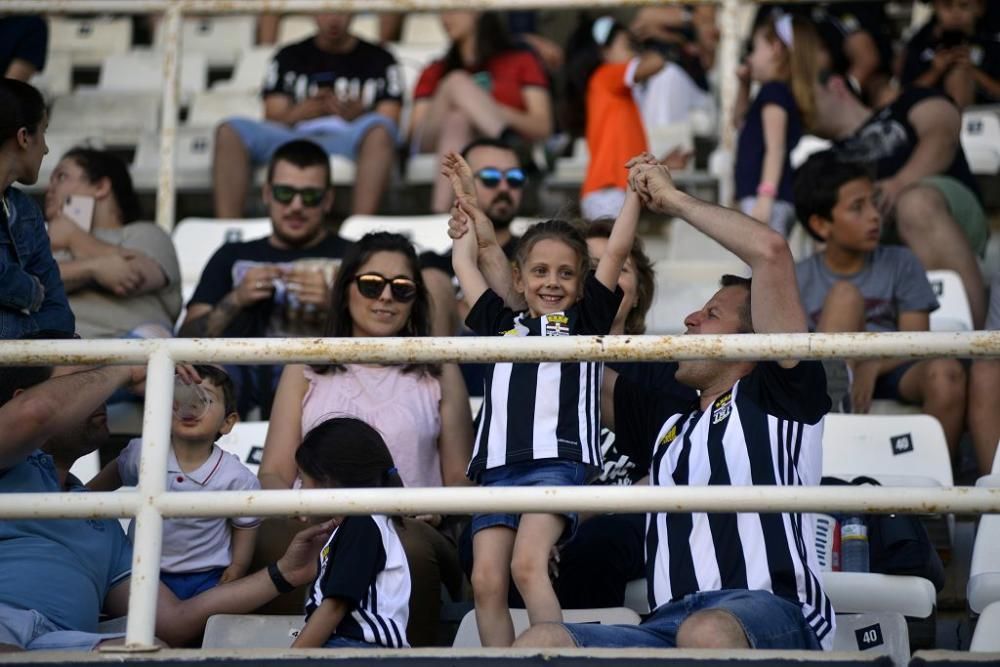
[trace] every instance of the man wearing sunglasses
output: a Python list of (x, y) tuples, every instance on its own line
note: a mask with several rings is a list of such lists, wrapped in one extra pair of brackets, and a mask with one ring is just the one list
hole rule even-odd
[[(520, 210), (526, 178), (517, 155), (510, 147), (497, 140), (483, 138), (470, 143), (461, 153), (469, 164), (475, 176), (479, 207), (492, 222), (498, 243), (509, 259), (513, 256), (517, 241), (510, 231), (510, 225)], [(456, 299), (457, 285), (451, 263), (451, 252), (441, 255), (429, 252), (421, 256), (423, 278), (431, 295), (433, 312), (432, 329), (434, 335), (454, 335), (458, 330), (468, 306)]]
[[(320, 145), (304, 140), (295, 140), (280, 147), (275, 153), (269, 166), (263, 196), (272, 224), (272, 234), (266, 238), (245, 242), (225, 243), (210, 259), (190, 301), (179, 335), (190, 337), (268, 337), (321, 335), (330, 298), (329, 291), (336, 268), (350, 243), (326, 229), (325, 218), (332, 206), (334, 197), (327, 154)], [(238, 407), (242, 416), (255, 406), (262, 408), (264, 419), (268, 416), (280, 366), (234, 366), (227, 369), (237, 385)]]

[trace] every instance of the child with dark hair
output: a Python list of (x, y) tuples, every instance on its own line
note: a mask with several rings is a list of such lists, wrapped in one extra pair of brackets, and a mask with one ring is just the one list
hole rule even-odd
[[(490, 224), (477, 205), (472, 170), (459, 155), (449, 154), (442, 170), (452, 183), (457, 201), (452, 217), (467, 224), (469, 230), (454, 241), (453, 266), (468, 301), (474, 304), (465, 323), (479, 336), (552, 336), (609, 334), (624, 295), (617, 281), (633, 246), (641, 205), (637, 194), (630, 188), (595, 271), (591, 272), (588, 245), (577, 227), (559, 219), (533, 225), (519, 241), (513, 269), (513, 291), (520, 303), (509, 306), (499, 294), (512, 294), (494, 275), (486, 276), (479, 266), (479, 240), (475, 229)], [(595, 362), (575, 363), (497, 363), (487, 370), (482, 414), (468, 475), (483, 486), (540, 486), (585, 484), (602, 466), (600, 443), (600, 399), (603, 365)], [(472, 580), (479, 633), (485, 646), (504, 646), (513, 643), (514, 631), (507, 606), (508, 577), (512, 575), (533, 624), (562, 621), (562, 611), (549, 577), (548, 562), (552, 547), (573, 535), (578, 519), (577, 514), (493, 514), (475, 514), (472, 523), (474, 562)]]
[(626, 27), (609, 16), (602, 16), (595, 21), (583, 23), (571, 40), (574, 54), (568, 66), (567, 88), (572, 130), (585, 133), (590, 155), (587, 171), (581, 190), (581, 209), (585, 218), (616, 217), (623, 206), (627, 191), (625, 161), (647, 150), (647, 139), (639, 109), (633, 96), (633, 87), (645, 81), (662, 69), (666, 63), (664, 56), (655, 51), (639, 52), (633, 36)]
[[(825, 249), (796, 264), (796, 276), (810, 331), (824, 332), (867, 331), (928, 331), (930, 314), (939, 304), (918, 258), (906, 246), (880, 246), (881, 218), (874, 199), (875, 188), (869, 171), (862, 165), (840, 161), (835, 153), (828, 151), (811, 156), (795, 175), (795, 201), (798, 218), (811, 236), (825, 244)], [(912, 361), (897, 359), (851, 360), (851, 412), (867, 413), (874, 397), (916, 404), (941, 422), (951, 451), (955, 453), (963, 428), (966, 395), (965, 372), (957, 359), (939, 359)]]
[[(378, 515), (343, 517), (321, 552), (316, 578), (308, 592), (306, 602), (306, 623), (291, 648), (403, 648), (409, 646), (406, 635), (409, 612), (410, 574), (406, 556), (397, 532), (403, 526), (400, 518)], [(365, 422), (351, 417), (335, 417), (319, 424), (306, 435), (295, 455), (304, 489), (403, 487), (389, 450), (379, 433)]]
[[(255, 490), (260, 488), (257, 478), (236, 456), (221, 449), (214, 441), (230, 431), (238, 420), (233, 382), (221, 368), (210, 365), (194, 365), (203, 381), (198, 385), (175, 382), (171, 443), (167, 469), (167, 488), (171, 491), (200, 491)], [(248, 517), (229, 518), (172, 518), (164, 520), (161, 562), (161, 580), (180, 599), (187, 599), (220, 584), (239, 579), (246, 575), (251, 562), (259, 519)], [(93, 491), (112, 491), (122, 486), (133, 486), (138, 483), (142, 440), (137, 438), (130, 441), (115, 460), (109, 463), (87, 486)], [(130, 535), (135, 526), (130, 524)]]

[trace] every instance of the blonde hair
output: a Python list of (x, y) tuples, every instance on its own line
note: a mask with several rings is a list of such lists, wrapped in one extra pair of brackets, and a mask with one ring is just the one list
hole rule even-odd
[(819, 36), (812, 22), (797, 15), (790, 15), (792, 31), (792, 44), (797, 45), (792, 58), (792, 48), (779, 37), (775, 24), (782, 17), (774, 17), (759, 27), (764, 38), (771, 42), (781, 44), (783, 54), (778, 68), (788, 83), (796, 102), (804, 128), (811, 129), (814, 125), (816, 114), (816, 104), (814, 88), (819, 72), (818, 55), (814, 45), (818, 44)]

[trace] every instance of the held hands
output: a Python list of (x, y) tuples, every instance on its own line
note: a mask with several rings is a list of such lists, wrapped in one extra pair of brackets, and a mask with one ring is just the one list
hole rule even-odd
[(651, 153), (645, 152), (627, 161), (626, 166), (629, 170), (628, 179), (629, 189), (635, 192), (645, 207), (654, 212), (669, 215), (675, 215), (676, 202), (679, 192), (673, 182), (668, 168), (659, 161)]
[(471, 228), (473, 230), (477, 248), (484, 248), (497, 243), (493, 224), (479, 207), (473, 174), (467, 162), (459, 155), (453, 152), (445, 155), (442, 160), (441, 174), (449, 179), (455, 194), (455, 203), (452, 208), (449, 224), (449, 236), (456, 241), (464, 237)]
[(454, 191), (456, 202), (464, 202), (474, 208), (478, 208), (478, 204), (474, 178), (471, 168), (462, 156), (454, 152), (450, 152), (443, 156), (441, 164), (441, 173), (448, 179)]

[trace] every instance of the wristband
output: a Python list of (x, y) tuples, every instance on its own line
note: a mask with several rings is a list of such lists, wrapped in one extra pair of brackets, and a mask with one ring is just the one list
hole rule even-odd
[(761, 182), (758, 186), (756, 191), (759, 196), (762, 196), (774, 198), (777, 193), (777, 187), (772, 183), (765, 182)]
[(286, 580), (280, 571), (276, 563), (272, 563), (266, 567), (272, 582), (279, 593), (288, 593), (293, 591), (296, 587)]

